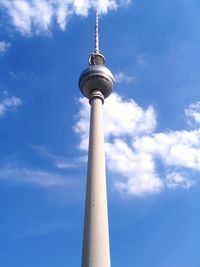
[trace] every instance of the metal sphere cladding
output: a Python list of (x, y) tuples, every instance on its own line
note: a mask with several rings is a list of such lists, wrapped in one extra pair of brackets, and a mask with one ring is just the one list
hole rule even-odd
[(83, 71), (79, 79), (79, 85), (80, 89), (84, 96), (85, 96), (89, 98), (92, 91), (93, 90), (97, 89), (101, 91), (105, 98), (106, 98), (111, 94), (113, 86), (114, 86), (114, 78), (110, 70), (103, 65), (90, 65), (88, 68)]

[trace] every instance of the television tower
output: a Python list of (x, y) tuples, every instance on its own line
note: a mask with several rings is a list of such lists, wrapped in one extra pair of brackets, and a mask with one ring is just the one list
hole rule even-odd
[(91, 106), (90, 123), (89, 146), (88, 156), (87, 179), (85, 210), (85, 212), (83, 246), (82, 257), (82, 267), (110, 267), (110, 258), (109, 235), (108, 219), (107, 202), (106, 181), (105, 165), (104, 144), (103, 119), (102, 108), (105, 99), (111, 94), (114, 83), (114, 79), (112, 74), (109, 69), (104, 66), (105, 62), (104, 56), (100, 53), (99, 46), (99, 28), (98, 24), (99, 20), (98, 12), (96, 12), (95, 48), (94, 52), (89, 55), (89, 67), (82, 72), (79, 81), (79, 86), (83, 95), (88, 98)]

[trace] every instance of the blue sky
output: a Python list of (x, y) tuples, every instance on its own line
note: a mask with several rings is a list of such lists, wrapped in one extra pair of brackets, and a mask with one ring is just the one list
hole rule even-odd
[(96, 7), (100, 12), (100, 48), (106, 59), (106, 64), (116, 77), (116, 83), (113, 94), (107, 99), (104, 105), (106, 158), (110, 227), (111, 259), (113, 267), (199, 267), (200, 221), (199, 181), (200, 177), (200, 52), (200, 3), (196, 0), (173, 0), (163, 1), (153, 0), (117, 1), (33, 0), (0, 0), (0, 237), (0, 267), (49, 267), (80, 266), (83, 224), (89, 111), (88, 101), (82, 97), (78, 87), (79, 74), (87, 67), (88, 54), (94, 49), (94, 24)]

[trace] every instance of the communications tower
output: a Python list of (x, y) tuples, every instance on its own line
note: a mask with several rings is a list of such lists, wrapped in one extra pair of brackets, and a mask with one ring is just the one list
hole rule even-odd
[(100, 53), (99, 46), (99, 19), (98, 12), (96, 12), (95, 49), (89, 56), (89, 64), (88, 68), (84, 70), (80, 76), (79, 83), (80, 90), (84, 96), (88, 98), (91, 106), (90, 121), (89, 146), (88, 155), (87, 180), (84, 227), (83, 245), (82, 258), (82, 267), (110, 267), (110, 256), (109, 237), (108, 214), (107, 203), (106, 180), (105, 164), (104, 145), (103, 118), (102, 109), (105, 99), (111, 94), (114, 83), (114, 79), (112, 74), (109, 69), (105, 67), (105, 57)]

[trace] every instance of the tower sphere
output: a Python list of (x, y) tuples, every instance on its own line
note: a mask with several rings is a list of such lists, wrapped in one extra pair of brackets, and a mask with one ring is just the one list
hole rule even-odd
[(84, 70), (80, 76), (79, 81), (79, 85), (80, 89), (84, 96), (85, 96), (90, 99), (90, 95), (93, 90), (97, 89), (101, 91), (101, 92), (104, 96), (104, 98), (106, 98), (111, 94), (114, 84), (114, 78), (110, 70), (103, 65), (91, 65), (86, 69)]

